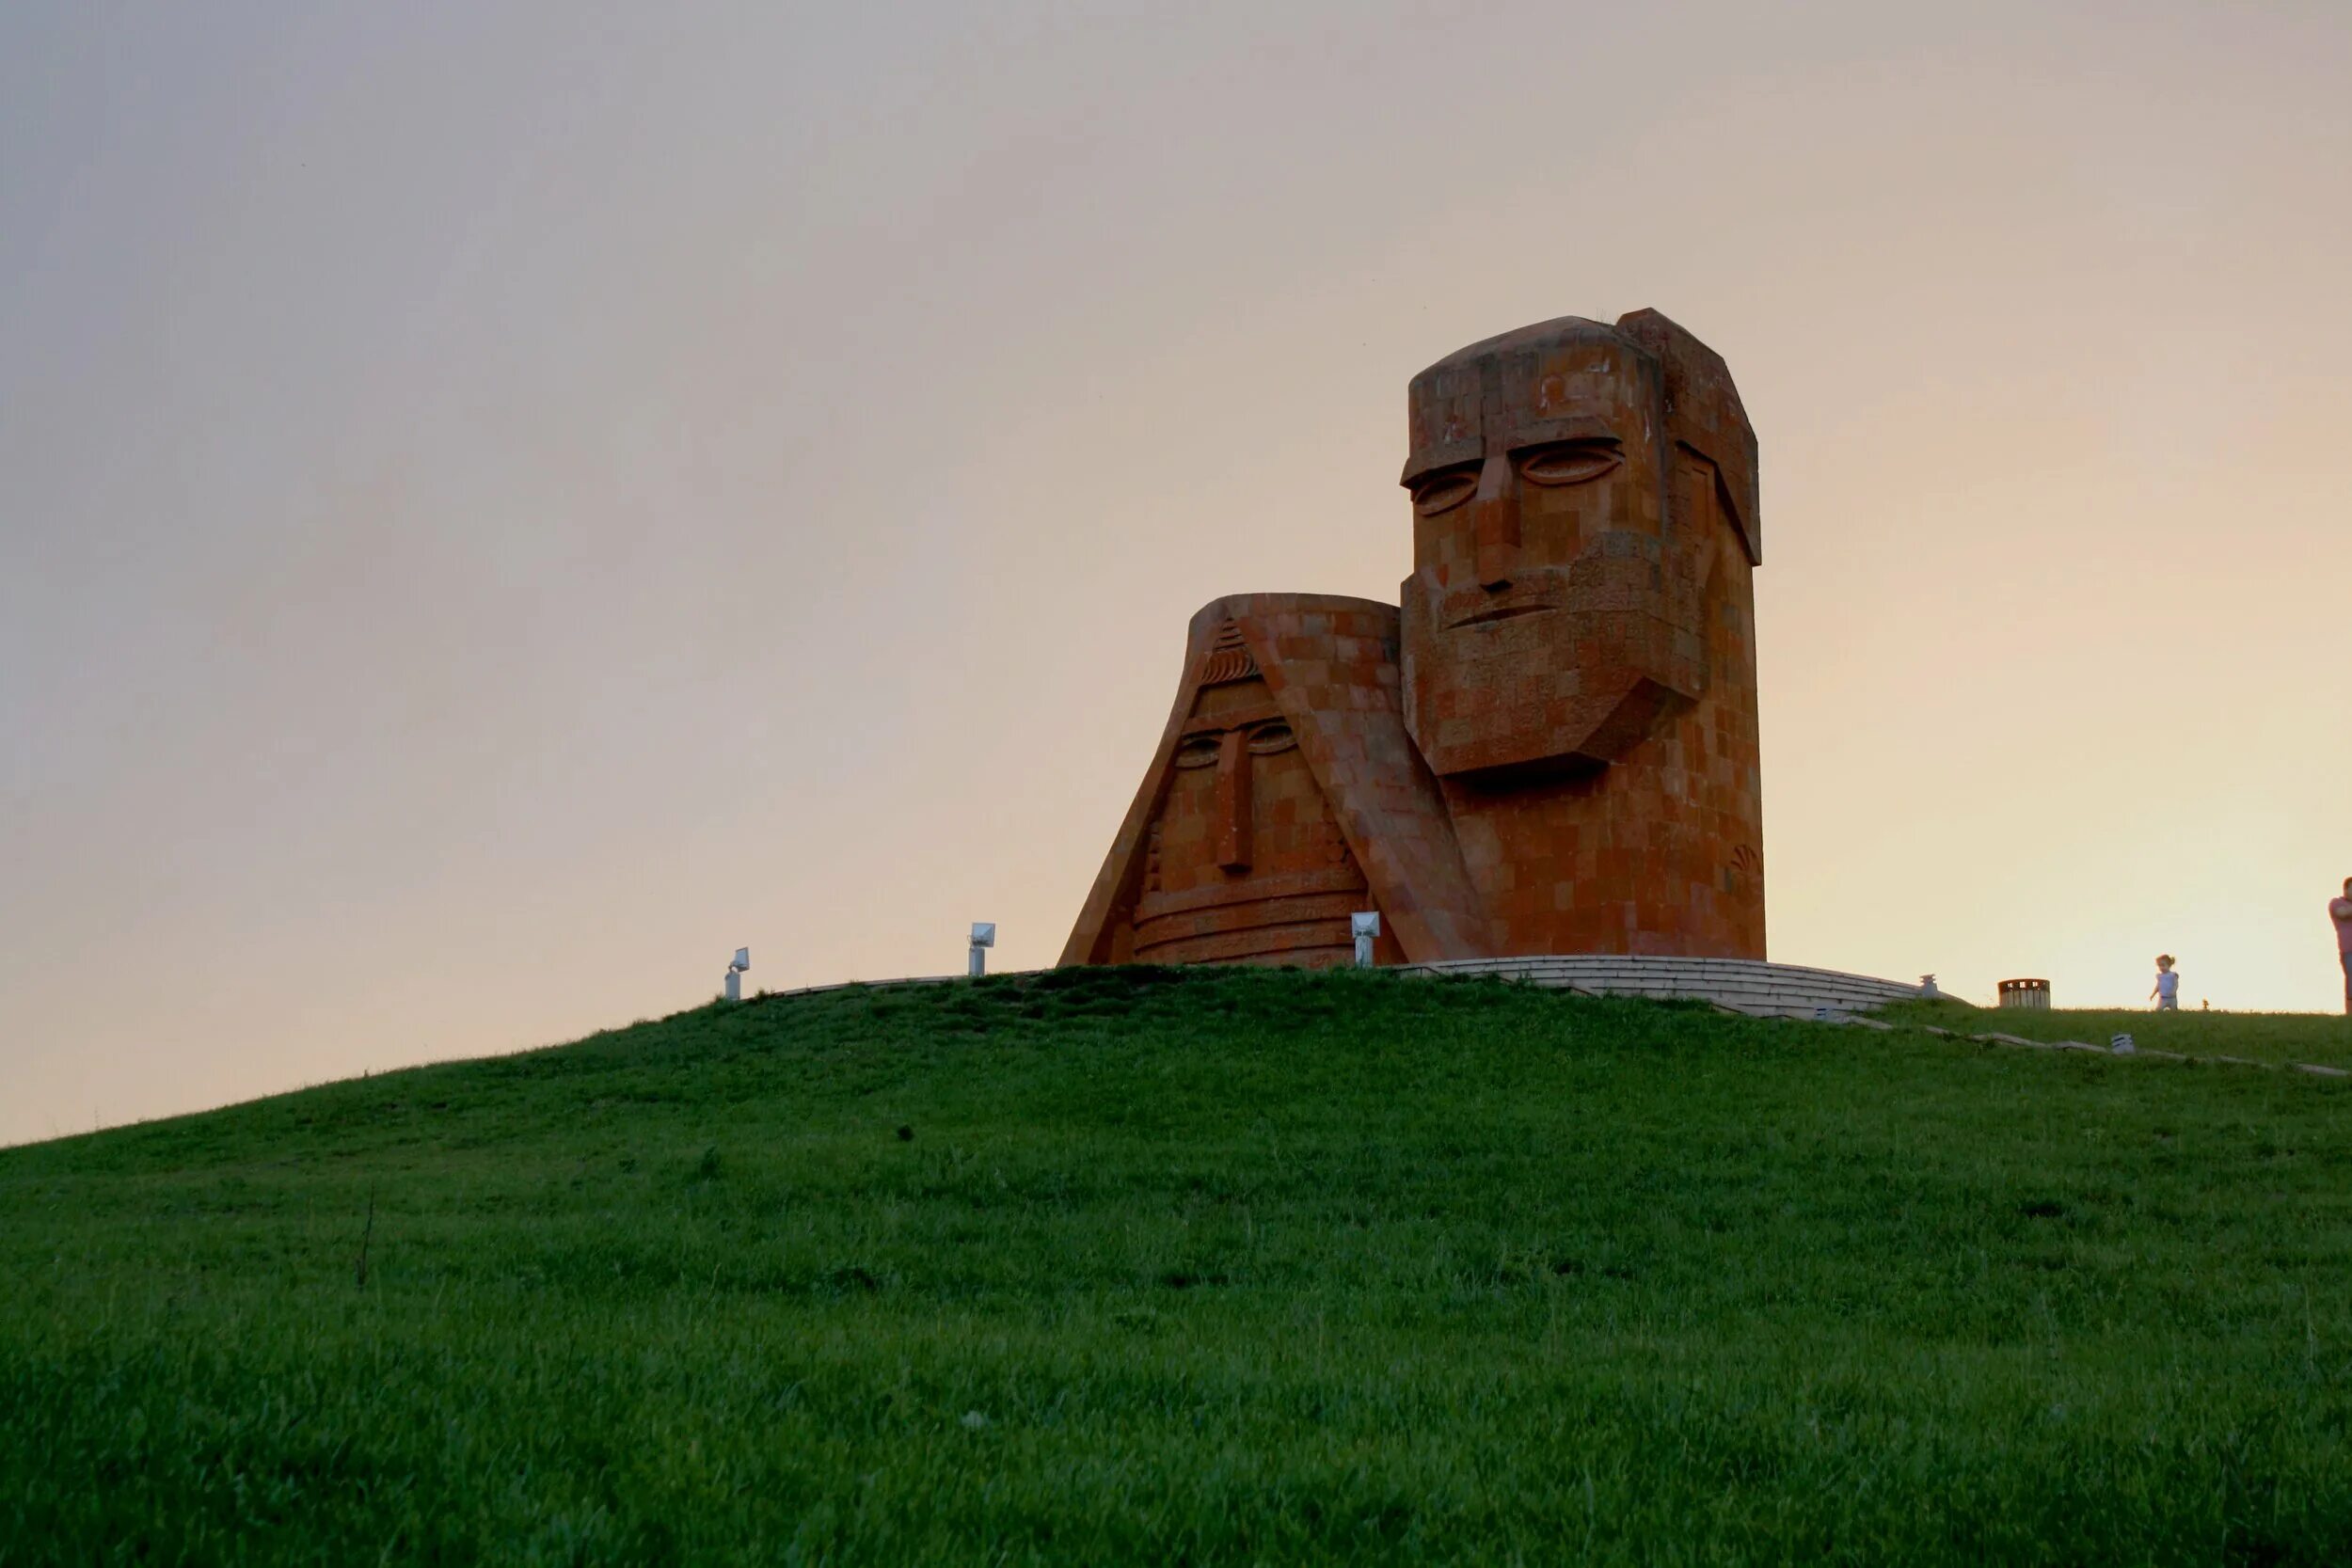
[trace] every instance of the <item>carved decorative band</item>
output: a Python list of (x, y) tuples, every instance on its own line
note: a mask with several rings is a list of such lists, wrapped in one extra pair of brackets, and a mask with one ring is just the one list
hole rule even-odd
[(1149, 943), (1138, 935), (1135, 956), (1140, 960), (1163, 963), (1202, 963), (1227, 961), (1239, 958), (1295, 956), (1300, 962), (1343, 952), (1352, 953), (1352, 941), (1345, 921), (1313, 920), (1295, 924), (1266, 926), (1246, 930), (1184, 937)]
[(1204, 657), (1200, 671), (1200, 684), (1205, 686), (1232, 683), (1255, 676), (1259, 672), (1250, 654), (1245, 649), (1212, 651)]
[[(1232, 883), (1222, 883), (1171, 893), (1158, 892), (1144, 895), (1137, 903), (1136, 917), (1139, 922), (1190, 911), (1264, 902), (1273, 899), (1315, 894), (1364, 892), (1367, 885), (1360, 870), (1351, 863), (1327, 869), (1258, 877)], [(1370, 908), (1361, 902), (1355, 909)]]
[(1304, 895), (1216, 906), (1203, 909), (1154, 915), (1137, 920), (1136, 927), (1137, 945), (1145, 946), (1184, 938), (1326, 919), (1343, 926), (1350, 915), (1365, 906), (1359, 895), (1343, 893)]

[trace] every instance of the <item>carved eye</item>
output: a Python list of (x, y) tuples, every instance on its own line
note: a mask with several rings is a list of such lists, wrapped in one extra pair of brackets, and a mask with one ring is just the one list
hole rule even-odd
[(1197, 768), (1216, 766), (1220, 759), (1222, 737), (1218, 733), (1190, 735), (1181, 742), (1173, 764), (1179, 768)]
[(1557, 443), (1532, 449), (1517, 454), (1520, 477), (1537, 485), (1564, 485), (1595, 480), (1621, 466), (1623, 458), (1619, 443), (1611, 437)]
[(1432, 515), (1450, 510), (1470, 499), (1476, 491), (1479, 476), (1478, 466), (1470, 465), (1443, 469), (1423, 475), (1414, 481), (1410, 488), (1416, 512), (1422, 515)]
[(1285, 751), (1296, 745), (1296, 736), (1288, 723), (1277, 721), (1258, 726), (1250, 732), (1248, 740), (1248, 748), (1253, 753), (1267, 754)]

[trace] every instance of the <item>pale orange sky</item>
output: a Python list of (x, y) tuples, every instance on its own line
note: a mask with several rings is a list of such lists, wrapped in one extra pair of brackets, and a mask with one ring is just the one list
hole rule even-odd
[(1547, 316), (1663, 309), (1727, 356), (1760, 436), (1767, 561), (1757, 577), (1772, 957), (1989, 992), (2002, 974), (2048, 974), (2061, 1005), (2137, 1004), (2160, 949), (2179, 954), (2187, 1006), (2324, 1009), (2341, 995), (2324, 902), (2352, 869), (2352, 13), (2340, 5), (1264, 6), (876, 8), (12, 5), (0, 11), (0, 1142), (189, 1109), (375, 1069), (551, 1041), (705, 1000), (739, 943), (764, 987), (957, 969), (970, 919), (1000, 921), (999, 968), (1052, 962), (1163, 725), (1190, 611), (1222, 592), (1302, 589), (1393, 599), (1410, 554), (1399, 470), (1408, 375), (1464, 342)]

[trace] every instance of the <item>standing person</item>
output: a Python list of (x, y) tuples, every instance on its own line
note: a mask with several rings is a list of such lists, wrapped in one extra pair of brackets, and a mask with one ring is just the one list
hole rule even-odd
[(2344, 884), (2344, 895), (2330, 900), (2329, 913), (2334, 924), (2339, 946), (2340, 958), (2345, 979), (2345, 1012), (2352, 1016), (2352, 878), (2347, 878)]
[(2178, 974), (2173, 971), (2174, 959), (2171, 955), (2159, 955), (2156, 960), (2158, 972), (2151, 995), (2156, 1002), (2157, 1010), (2177, 1010)]

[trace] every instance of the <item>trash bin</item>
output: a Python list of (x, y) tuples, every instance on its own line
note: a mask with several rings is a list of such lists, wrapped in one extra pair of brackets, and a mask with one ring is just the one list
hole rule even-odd
[(2048, 1009), (2051, 1005), (2051, 985), (2047, 978), (2010, 978), (1997, 982), (1999, 1006), (2004, 1008), (2016, 1007)]

